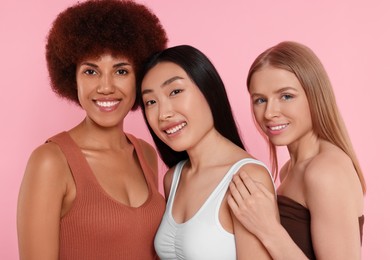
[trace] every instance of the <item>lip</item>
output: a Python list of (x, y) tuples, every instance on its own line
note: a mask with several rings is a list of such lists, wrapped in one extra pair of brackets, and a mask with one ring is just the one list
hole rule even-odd
[(160, 129), (167, 135), (170, 136), (178, 135), (177, 134), (181, 132), (181, 130), (187, 126), (187, 122), (183, 121), (182, 122), (178, 122), (172, 123)]
[(288, 128), (289, 124), (290, 123), (285, 123), (283, 124), (272, 124), (265, 125), (266, 129), (266, 132), (270, 135), (278, 135), (285, 131)]
[(121, 100), (119, 99), (114, 99), (110, 98), (112, 99), (94, 99), (93, 101), (97, 107), (98, 107), (100, 111), (105, 112), (110, 112), (116, 110), (119, 105)]

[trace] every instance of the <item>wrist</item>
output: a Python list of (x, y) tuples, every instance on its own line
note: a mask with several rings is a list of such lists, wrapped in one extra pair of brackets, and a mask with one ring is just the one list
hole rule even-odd
[(256, 235), (260, 240), (264, 246), (269, 252), (274, 251), (279, 251), (278, 246), (279, 248), (280, 242), (281, 241), (283, 241), (283, 238), (286, 232), (282, 225), (279, 223), (275, 223), (274, 225), (270, 226), (266, 232), (260, 232), (260, 230), (258, 230)]

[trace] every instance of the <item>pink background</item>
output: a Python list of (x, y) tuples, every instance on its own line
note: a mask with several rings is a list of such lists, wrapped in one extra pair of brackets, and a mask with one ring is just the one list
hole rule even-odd
[[(332, 80), (339, 106), (344, 118), (366, 177), (368, 187), (365, 209), (366, 221), (364, 229), (363, 250), (363, 259), (390, 259), (388, 247), (390, 240), (390, 216), (388, 202), (390, 176), (384, 162), (388, 160), (389, 136), (390, 131), (388, 120), (390, 90), (389, 86), (390, 64), (389, 5), (387, 0), (360, 1), (352, 0), (340, 1), (336, 0), (318, 1), (301, 0), (281, 1), (221, 1), (144, 0), (146, 4), (159, 16), (168, 33), (170, 40), (169, 45), (190, 44), (205, 52), (215, 64), (225, 82), (232, 105), (248, 150), (255, 156), (268, 162), (267, 150), (265, 144), (252, 123), (245, 83), (247, 70), (255, 57), (266, 48), (283, 40), (295, 40), (310, 46), (322, 60)], [(57, 132), (69, 129), (83, 118), (83, 112), (75, 106), (55, 97), (49, 87), (44, 55), (45, 37), (52, 21), (58, 13), (77, 1), (73, 0), (46, 0), (26, 1), (2, 0), (0, 4), (0, 66), (2, 101), (0, 134), (2, 149), (0, 160), (0, 259), (17, 259), (16, 204), (19, 187), (27, 160), (32, 150)], [(151, 141), (139, 111), (126, 118), (126, 130)], [(282, 157), (287, 154), (282, 149)]]

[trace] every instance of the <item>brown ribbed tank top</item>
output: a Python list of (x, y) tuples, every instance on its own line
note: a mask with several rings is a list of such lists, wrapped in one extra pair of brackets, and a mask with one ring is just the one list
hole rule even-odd
[[(309, 259), (316, 259), (312, 242), (310, 225), (311, 221), (310, 211), (305, 207), (297, 202), (289, 198), (284, 196), (278, 195), (277, 198), (281, 224), (289, 234), (292, 239), (305, 254)], [(360, 233), (360, 238), (362, 243), (364, 216), (358, 218)]]
[(70, 210), (60, 221), (60, 234), (59, 259), (84, 260), (95, 260), (102, 259), (106, 260), (137, 259), (143, 260), (158, 259), (154, 249), (153, 240), (165, 209), (165, 200), (158, 191), (154, 175), (156, 175), (147, 164), (141, 147), (138, 140), (131, 135), (127, 134), (128, 139), (133, 144), (147, 182), (149, 193), (147, 200), (139, 207), (135, 208), (122, 204), (109, 196), (99, 184), (80, 149), (67, 132), (63, 132), (47, 140), (59, 145), (67, 160), (76, 185), (76, 197)]

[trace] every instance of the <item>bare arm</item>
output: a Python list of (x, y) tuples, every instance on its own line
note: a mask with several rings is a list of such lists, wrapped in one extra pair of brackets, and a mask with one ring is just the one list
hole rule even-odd
[[(251, 230), (247, 228), (245, 221), (241, 222), (243, 214), (236, 216), (237, 210), (237, 204), (230, 207), (234, 214), (233, 218), (234, 230), (236, 241), (237, 255), (238, 259), (271, 259), (269, 254), (267, 250), (263, 244), (255, 235)], [(246, 174), (255, 180), (259, 182), (263, 183), (265, 189), (269, 191), (270, 194), (275, 194), (274, 188), (272, 180), (270, 176), (265, 168), (257, 165), (245, 165), (241, 170), (246, 172)], [(245, 188), (247, 192), (242, 195), (247, 198), (248, 191), (245, 187), (241, 186), (241, 188)], [(265, 222), (271, 217), (266, 215), (266, 219), (259, 219)], [(276, 215), (279, 213), (276, 211), (272, 218), (277, 220)], [(229, 200), (233, 200), (231, 196), (228, 196), (228, 202), (230, 206)], [(239, 200), (243, 201), (243, 196)], [(275, 197), (275, 195), (271, 195), (271, 197)], [(237, 192), (233, 190), (233, 192)]]
[(318, 259), (361, 259), (361, 251), (360, 234), (358, 222), (358, 217), (363, 213), (363, 195), (357, 175), (349, 159), (344, 156), (334, 156), (330, 157), (320, 158), (307, 170), (305, 177), (307, 204), (310, 210), (312, 223), (311, 226), (313, 245), (316, 255)]
[(276, 202), (275, 192), (261, 182), (252, 179), (250, 175), (243, 170), (235, 176), (230, 186), (231, 195), (227, 200), (234, 214), (241, 223), (262, 242), (273, 259), (308, 259), (294, 242), (280, 223), (279, 219), (279, 215)]
[(28, 162), (19, 193), (17, 213), (17, 223), (19, 246), (20, 259), (43, 260), (51, 260), (58, 259), (59, 243), (59, 229), (63, 199), (67, 189), (66, 182), (66, 175), (62, 170), (66, 166), (66, 162), (59, 154), (61, 153), (58, 147), (54, 144), (49, 143), (40, 147), (33, 152)]

